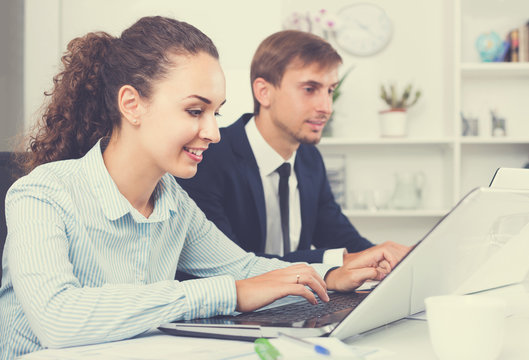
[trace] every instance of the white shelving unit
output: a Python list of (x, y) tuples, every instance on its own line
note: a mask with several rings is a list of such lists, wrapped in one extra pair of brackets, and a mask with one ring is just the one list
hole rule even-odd
[[(364, 236), (377, 243), (389, 240), (397, 241), (406, 244), (413, 244), (423, 236), (443, 216), (448, 212), (452, 205), (454, 157), (454, 146), (456, 142), (454, 138), (414, 138), (392, 139), (367, 139), (323, 138), (319, 146), (324, 157), (344, 155), (347, 189), (344, 213)], [(400, 172), (423, 172), (425, 179), (421, 208), (413, 209), (392, 209), (389, 204), (395, 185), (394, 175)], [(373, 196), (376, 191), (384, 198), (380, 210), (374, 203)], [(358, 199), (360, 196), (366, 204), (364, 209), (359, 209)]]
[(396, 145), (442, 145), (440, 146), (450, 145), (455, 140), (451, 139), (431, 138), (385, 138), (363, 139), (356, 139), (332, 137), (324, 137), (319, 144), (326, 147), (336, 146), (353, 145), (374, 145), (378, 146), (389, 145), (393, 146)]
[(495, 76), (508, 77), (512, 76), (516, 77), (521, 76), (529, 76), (529, 63), (526, 62), (522, 63), (513, 63), (503, 62), (485, 63), (462, 62), (460, 66), (460, 70), (463, 77), (482, 76)]
[[(498, 167), (520, 167), (529, 161), (529, 80), (529, 63), (514, 63), (504, 62), (484, 63), (480, 61), (474, 42), (479, 34), (495, 31), (502, 37), (511, 29), (518, 27), (529, 20), (529, 2), (513, 0), (488, 0), (484, 2), (476, 0), (456, 0), (455, 12), (458, 28), (455, 39), (456, 51), (455, 63), (456, 76), (454, 120), (458, 123), (459, 134), (461, 130), (459, 112), (479, 117), (479, 137), (460, 137), (457, 145), (460, 153), (459, 184), (456, 195), (460, 196), (475, 186), (487, 186), (489, 180), (488, 176)], [(492, 137), (490, 110), (495, 111), (499, 117), (506, 118), (506, 135), (502, 137)]]
[(430, 210), (426, 209), (412, 210), (375, 210), (369, 211), (352, 210), (344, 209), (344, 214), (350, 217), (364, 217), (368, 218), (371, 217), (378, 218), (397, 218), (401, 217), (422, 218), (439, 218), (445, 215), (447, 211), (442, 209), (440, 210)]
[[(462, 196), (475, 187), (488, 185), (497, 167), (521, 167), (529, 161), (529, 63), (481, 63), (473, 42), (478, 34), (494, 30), (500, 34), (529, 20), (529, 2), (510, 0), (484, 0), (453, 0), (453, 38), (445, 44), (447, 52), (453, 51), (451, 71), (444, 74), (452, 79), (443, 85), (450, 87), (452, 99), (449, 118), (444, 119), (447, 123), (437, 128), (448, 129), (445, 134), (434, 134), (397, 139), (374, 138), (370, 136), (352, 139), (335, 137), (322, 139), (319, 147), (324, 157), (336, 154), (345, 154), (347, 201), (344, 212), (364, 235), (377, 243), (388, 239), (410, 244), (419, 239), (452, 208)], [(370, 193), (381, 190), (391, 193), (394, 182), (390, 175), (399, 171), (424, 172), (426, 179), (421, 207), (411, 210), (383, 209), (357, 209), (355, 205), (355, 192)], [(479, 118), (479, 136), (462, 136), (461, 113)], [(506, 136), (492, 137), (490, 110), (506, 119)]]

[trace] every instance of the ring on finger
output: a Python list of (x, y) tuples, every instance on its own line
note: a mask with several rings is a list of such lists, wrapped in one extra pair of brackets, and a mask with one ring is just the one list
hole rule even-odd
[(296, 284), (299, 284), (300, 276), (298, 273), (296, 276)]

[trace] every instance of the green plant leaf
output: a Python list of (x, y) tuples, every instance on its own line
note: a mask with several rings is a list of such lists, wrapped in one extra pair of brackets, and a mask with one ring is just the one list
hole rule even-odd
[(395, 85), (396, 84), (389, 84), (389, 92), (385, 84), (381, 84), (380, 91), (380, 97), (391, 109), (395, 109), (399, 108), (406, 109), (414, 105), (418, 100), (421, 96), (421, 91), (416, 89), (413, 100), (410, 103), (413, 86), (412, 84), (408, 84), (400, 96)]
[(350, 66), (341, 78), (340, 78), (338, 83), (333, 93), (333, 102), (334, 102), (340, 97), (341, 93), (341, 87), (343, 83), (346, 79), (350, 73), (355, 67), (356, 66), (351, 66), (351, 68)]

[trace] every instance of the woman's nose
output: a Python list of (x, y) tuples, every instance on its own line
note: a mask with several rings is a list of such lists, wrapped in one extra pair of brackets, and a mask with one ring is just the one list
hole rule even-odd
[(199, 135), (200, 137), (209, 141), (213, 143), (216, 143), (220, 141), (220, 134), (218, 125), (216, 117), (212, 115), (205, 118), (200, 131)]

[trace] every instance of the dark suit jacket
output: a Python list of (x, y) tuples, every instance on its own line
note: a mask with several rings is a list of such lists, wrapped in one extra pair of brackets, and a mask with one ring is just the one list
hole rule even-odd
[[(190, 179), (176, 179), (196, 202), (210, 220), (216, 224), (219, 229), (246, 251), (251, 251), (261, 256), (276, 257), (264, 254), (266, 234), (266, 213), (263, 187), (258, 167), (244, 128), (252, 114), (244, 114), (240, 119), (228, 127), (221, 129), (221, 141), (216, 144), (211, 144), (198, 168), (196, 176)], [(288, 261), (322, 262), (324, 250), (346, 247), (349, 252), (361, 251), (373, 245), (361, 236), (347, 218), (342, 214), (340, 206), (336, 203), (332, 195), (321, 155), (315, 146), (302, 144), (297, 151), (294, 169), (297, 176), (300, 198), (302, 227), (298, 249), (281, 258)], [(311, 244), (315, 246), (317, 250), (310, 250)]]

